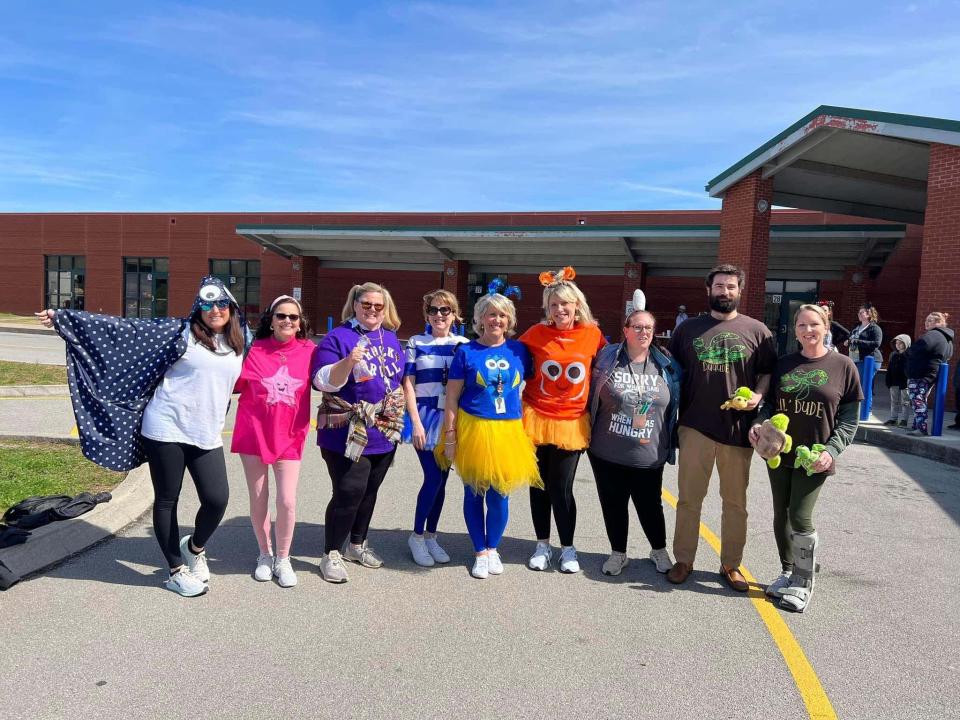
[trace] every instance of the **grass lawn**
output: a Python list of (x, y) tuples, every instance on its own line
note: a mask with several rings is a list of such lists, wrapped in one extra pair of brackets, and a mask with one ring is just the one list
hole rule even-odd
[(8, 313), (0, 313), (0, 322), (22, 325), (39, 325), (36, 317), (32, 315), (25, 316)]
[(54, 385), (67, 383), (66, 370), (65, 366), (0, 361), (0, 385)]
[(58, 494), (75, 495), (81, 491), (96, 492), (113, 489), (124, 478), (125, 474), (104, 469), (85, 459), (77, 445), (0, 440), (0, 515), (11, 505), (29, 496)]

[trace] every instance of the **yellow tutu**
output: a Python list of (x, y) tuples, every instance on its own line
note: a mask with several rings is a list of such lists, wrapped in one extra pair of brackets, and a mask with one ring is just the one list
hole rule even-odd
[(548, 445), (554, 445), (559, 448), (572, 451), (584, 450), (589, 446), (591, 434), (590, 416), (587, 412), (576, 419), (568, 420), (549, 418), (537, 413), (530, 405), (523, 405), (523, 425), (526, 432), (535, 446)]
[(521, 420), (494, 420), (475, 417), (460, 409), (458, 413), (457, 430), (457, 449), (454, 466), (464, 483), (481, 494), (491, 487), (504, 496), (518, 488), (530, 486), (543, 487), (539, 474), (534, 446), (524, 431)]

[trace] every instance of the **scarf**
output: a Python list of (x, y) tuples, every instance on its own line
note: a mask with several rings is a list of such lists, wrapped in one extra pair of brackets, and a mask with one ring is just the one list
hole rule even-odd
[(354, 404), (349, 403), (338, 396), (324, 392), (318, 409), (317, 422), (318, 430), (339, 427), (350, 423), (345, 452), (345, 456), (354, 462), (358, 461), (368, 442), (367, 427), (374, 427), (384, 434), (387, 439), (394, 443), (399, 443), (403, 426), (404, 408), (404, 396), (401, 388), (395, 388), (376, 404), (361, 400)]

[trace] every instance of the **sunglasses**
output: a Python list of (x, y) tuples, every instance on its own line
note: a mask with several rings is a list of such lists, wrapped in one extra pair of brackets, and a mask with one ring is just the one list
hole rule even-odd
[(291, 322), (295, 322), (299, 321), (301, 316), (298, 314), (291, 314), (279, 312), (274, 313), (274, 317), (280, 320), (290, 320)]
[(227, 299), (225, 299), (212, 302), (204, 302), (199, 305), (202, 311), (208, 312), (212, 310), (214, 306), (221, 310), (227, 309), (230, 305), (231, 301)]
[(384, 309), (384, 305), (382, 304), (363, 301), (357, 301), (361, 305), (362, 309), (369, 311), (369, 310), (373, 310), (379, 312)]
[(452, 309), (447, 306), (435, 307), (437, 306), (429, 306), (427, 310), (427, 314), (431, 316), (438, 314), (445, 317), (452, 313)]

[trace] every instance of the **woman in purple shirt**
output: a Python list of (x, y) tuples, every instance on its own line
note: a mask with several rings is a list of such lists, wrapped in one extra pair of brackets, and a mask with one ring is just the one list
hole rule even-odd
[(333, 583), (347, 582), (348, 578), (343, 559), (370, 568), (379, 568), (383, 562), (367, 543), (367, 535), (379, 488), (392, 462), (403, 424), (404, 400), (401, 383), (404, 365), (404, 353), (395, 332), (400, 323), (392, 298), (384, 287), (370, 282), (351, 288), (342, 312), (343, 323), (324, 338), (315, 352), (311, 372), (314, 387), (324, 393), (318, 416), (318, 443), (332, 481), (333, 493), (325, 513), (325, 549), (320, 568), (323, 579)]

